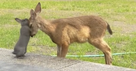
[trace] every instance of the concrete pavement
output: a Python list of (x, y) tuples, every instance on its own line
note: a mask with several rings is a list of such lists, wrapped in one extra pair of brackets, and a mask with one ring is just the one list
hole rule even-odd
[[(0, 71), (9, 71), (3, 68), (7, 66), (8, 69), (10, 69), (10, 71), (25, 71), (23, 70), (27, 71), (28, 68), (28, 71), (136, 71), (136, 69), (125, 68), (121, 67), (113, 66), (102, 64), (95, 63), (83, 61), (77, 60), (73, 60), (64, 58), (60, 58), (49, 56), (42, 55), (38, 54), (35, 54), (27, 53), (25, 57), (20, 58), (16, 58), (12, 53), (13, 50), (11, 50), (0, 48)], [(15, 69), (18, 68), (18, 70)]]

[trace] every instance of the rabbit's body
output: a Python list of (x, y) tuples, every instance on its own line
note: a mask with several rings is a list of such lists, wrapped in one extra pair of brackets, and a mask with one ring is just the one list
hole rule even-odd
[(14, 53), (17, 57), (24, 56), (24, 54), (25, 54), (27, 50), (27, 46), (30, 38), (30, 32), (29, 23), (28, 19), (24, 19), (22, 20), (16, 19), (17, 22), (21, 23), (20, 35), (19, 39), (14, 48), (14, 50), (13, 55)]

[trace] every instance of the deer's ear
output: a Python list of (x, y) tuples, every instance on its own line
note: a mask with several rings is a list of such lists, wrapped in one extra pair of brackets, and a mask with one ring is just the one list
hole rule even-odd
[(21, 23), (21, 19), (17, 18), (14, 19), (19, 23)]
[(34, 12), (34, 10), (32, 8), (30, 11), (30, 16), (32, 16)]
[(41, 11), (41, 6), (40, 1), (35, 8), (35, 13), (40, 13)]
[(30, 17), (31, 19), (35, 19), (36, 15), (36, 14), (32, 8), (30, 11)]

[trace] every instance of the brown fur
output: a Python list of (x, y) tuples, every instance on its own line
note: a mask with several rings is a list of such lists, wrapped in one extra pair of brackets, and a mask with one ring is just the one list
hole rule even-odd
[(109, 24), (101, 18), (97, 16), (89, 15), (91, 16), (84, 16), (69, 18), (65, 18), (53, 20), (49, 21), (50, 20), (46, 20), (39, 16), (39, 14), (41, 11), (41, 5), (39, 2), (35, 9), (35, 11), (31, 10), (30, 12), (30, 16), (31, 15), (29, 19), (31, 28), (31, 35), (35, 35), (39, 29), (48, 35), (54, 43), (56, 43), (58, 47), (57, 52), (57, 56), (60, 57), (65, 57), (67, 53), (69, 45), (74, 42), (80, 42), (78, 43), (88, 42), (99, 49), (103, 52), (105, 56), (105, 60), (106, 64), (111, 64), (112, 62), (111, 58), (112, 58), (111, 54), (111, 50), (109, 46), (103, 39), (103, 38), (105, 34), (107, 28), (110, 34), (112, 34), (112, 30), (110, 28)]

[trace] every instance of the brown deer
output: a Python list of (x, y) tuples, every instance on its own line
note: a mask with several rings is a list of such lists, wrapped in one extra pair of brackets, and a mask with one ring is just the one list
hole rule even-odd
[(101, 18), (97, 16), (89, 15), (91, 16), (82, 16), (69, 18), (65, 18), (53, 20), (47, 20), (39, 16), (39, 14), (41, 11), (41, 6), (40, 2), (39, 2), (36, 7), (34, 12), (33, 8), (30, 12), (29, 25), (30, 27), (31, 25), (31, 35), (35, 35), (38, 31), (38, 29), (39, 29), (50, 37), (52, 41), (56, 44), (57, 44), (57, 57), (65, 57), (68, 51), (68, 48), (71, 43), (76, 42), (82, 43), (84, 42), (88, 42), (94, 46), (99, 49), (104, 53), (105, 59), (106, 64), (112, 65), (112, 61), (111, 50), (109, 46), (103, 39), (103, 38), (105, 34), (106, 30), (106, 28), (111, 35), (112, 33), (112, 31), (108, 23)]

